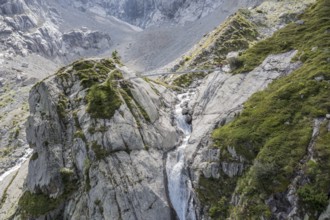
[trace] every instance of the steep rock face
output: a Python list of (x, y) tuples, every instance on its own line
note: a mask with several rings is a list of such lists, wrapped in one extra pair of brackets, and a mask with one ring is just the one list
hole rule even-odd
[[(192, 146), (197, 145), (199, 150), (191, 155), (196, 161), (194, 170), (199, 178), (197, 192), (211, 218), (216, 218), (226, 216), (231, 219), (253, 219), (257, 218), (268, 219), (326, 219), (329, 211), (325, 211), (329, 203), (328, 195), (330, 179), (328, 174), (329, 164), (323, 155), (329, 155), (329, 121), (325, 119), (329, 111), (329, 70), (328, 50), (318, 50), (314, 48), (329, 48), (329, 44), (323, 40), (329, 38), (326, 31), (330, 21), (324, 19), (329, 12), (329, 1), (319, 0), (305, 11), (299, 18), (299, 22), (293, 23), (275, 33), (272, 37), (258, 43), (236, 58), (240, 66), (234, 72), (244, 74), (254, 74), (262, 69), (271, 79), (274, 72), (285, 72), (295, 70), (290, 74), (284, 76), (270, 84), (265, 90), (254, 94), (251, 98), (244, 103), (244, 107), (238, 115), (239, 107), (235, 109), (235, 102), (245, 98), (243, 94), (236, 97), (237, 90), (244, 89), (247, 77), (243, 83), (236, 84), (232, 82), (226, 90), (211, 90), (212, 86), (207, 87), (204, 99), (195, 108), (195, 114), (205, 110), (206, 115), (204, 120), (195, 119), (196, 124), (195, 131), (197, 135), (203, 131), (198, 128), (201, 123), (206, 122), (203, 127), (209, 128), (213, 125), (211, 138), (202, 138), (201, 142), (191, 139)], [(295, 66), (290, 61), (293, 55), (289, 53), (273, 56), (269, 54), (288, 51), (294, 48), (299, 51), (293, 59), (301, 61), (301, 67)], [(217, 105), (212, 105), (213, 93), (219, 95)], [(234, 91), (232, 98), (226, 102), (227, 91)], [(228, 112), (224, 119), (220, 117), (222, 108)], [(313, 51), (302, 60), (299, 55)], [(309, 35), (310, 31), (316, 27), (313, 37)], [(217, 88), (223, 88), (227, 83), (218, 84)], [(281, 44), (284, 42), (293, 42), (289, 46)], [(212, 83), (216, 82), (218, 76), (213, 78)], [(257, 82), (252, 85), (260, 86)], [(300, 33), (295, 36), (291, 33)]]
[(81, 55), (81, 53), (94, 53), (98, 50), (103, 50), (108, 49), (111, 45), (111, 41), (110, 36), (99, 31), (93, 31), (86, 29), (79, 29), (65, 33), (61, 32), (59, 29), (59, 25), (63, 22), (60, 13), (54, 8), (49, 6), (47, 2), (29, 1), (16, 0), (14, 1), (4, 1), (0, 3), (0, 11), (2, 12), (0, 18), (1, 22), (0, 27), (0, 33), (2, 45), (0, 49), (6, 52), (6, 57), (17, 55), (21, 55), (25, 56), (31, 53), (36, 53), (47, 57), (48, 58), (72, 59)]
[(24, 12), (24, 6), (22, 1), (16, 0), (14, 1), (2, 1), (1, 3), (2, 5), (1, 10), (1, 14), (7, 15), (20, 14)]
[(28, 104), (27, 106), (28, 93), (33, 84), (54, 72), (63, 63), (69, 62), (82, 56), (92, 56), (110, 48), (113, 43), (110, 35), (99, 31), (93, 31), (87, 28), (73, 28), (62, 30), (63, 22), (60, 12), (53, 7), (49, 6), (50, 2), (32, 0), (28, 1), (18, 0), (12, 1), (2, 0), (0, 4), (0, 98), (1, 101), (0, 106), (0, 133), (2, 138), (0, 140), (0, 173), (1, 177), (21, 163), (21, 160), (28, 151), (28, 145), (26, 141), (24, 123), (28, 115)]
[[(142, 27), (146, 27), (154, 25), (158, 25), (164, 23), (183, 23), (187, 21), (193, 21), (208, 14), (218, 7), (220, 7), (224, 4), (229, 5), (227, 4), (239, 5), (242, 7), (249, 5), (249, 6), (262, 2), (258, 0), (237, 0), (233, 1), (219, 0), (205, 0), (201, 1), (193, 0), (185, 1), (187, 0), (172, 0), (168, 1), (162, 0), (131, 0), (115, 1), (93, 0), (89, 1), (81, 0), (76, 0), (68, 3), (80, 9), (97, 13), (103, 15), (111, 15), (132, 24)], [(65, 1), (59, 1), (63, 4), (69, 4)]]
[[(237, 154), (236, 151), (228, 146), (228, 151), (234, 159), (229, 161), (224, 160), (219, 150), (210, 148), (209, 147), (212, 143), (209, 136), (214, 129), (232, 121), (239, 114), (243, 107), (243, 103), (254, 93), (267, 87), (267, 85), (277, 78), (288, 74), (298, 67), (299, 63), (290, 63), (291, 59), (297, 52), (293, 51), (285, 54), (269, 56), (262, 64), (253, 71), (245, 74), (232, 75), (219, 72), (215, 72), (209, 75), (202, 83), (198, 90), (192, 106), (193, 110), (193, 131), (186, 152), (188, 156), (187, 163), (190, 164), (192, 180), (196, 189), (199, 188), (200, 178), (222, 179), (227, 176), (232, 177), (242, 174), (245, 163), (244, 158)], [(200, 197), (202, 200), (207, 198)]]
[[(121, 74), (127, 77), (130, 73), (124, 68), (110, 60), (90, 60), (76, 63), (62, 70), (54, 76), (41, 82), (32, 89), (29, 100), (30, 108), (30, 114), (27, 127), (27, 138), (30, 145), (35, 151), (30, 162), (27, 180), (27, 191), (20, 200), (22, 215), (31, 217), (44, 216), (43, 218), (59, 216), (72, 219), (155, 219), (170, 219), (172, 215), (166, 192), (163, 162), (164, 153), (175, 146), (178, 137), (175, 129), (171, 124), (170, 109), (164, 106), (170, 106), (174, 98), (161, 86), (155, 86), (139, 79), (130, 82), (123, 80)], [(45, 209), (41, 212), (36, 212), (34, 207), (28, 207), (34, 199), (46, 197), (47, 204), (40, 204)], [(99, 78), (85, 78), (84, 73), (95, 71)], [(101, 99), (108, 95), (113, 98), (103, 105)], [(107, 108), (105, 112), (101, 110)]]

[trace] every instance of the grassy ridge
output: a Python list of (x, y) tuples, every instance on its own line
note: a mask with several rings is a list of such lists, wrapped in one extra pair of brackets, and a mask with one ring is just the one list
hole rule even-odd
[[(249, 44), (257, 39), (258, 33), (254, 24), (251, 23), (247, 18), (248, 14), (247, 16), (242, 9), (237, 12), (231, 18), (218, 28), (214, 31), (210, 33), (208, 37), (202, 42), (201, 41), (201, 46), (191, 53), (189, 57), (185, 57), (180, 63), (180, 67), (179, 69), (184, 67), (190, 69), (196, 68), (205, 69), (213, 68), (218, 65), (225, 60), (228, 53), (232, 51), (236, 51), (246, 49), (249, 47)], [(203, 72), (199, 73), (193, 73), (185, 74), (181, 75), (174, 80), (172, 84), (176, 86), (187, 87), (192, 84), (193, 81), (204, 78), (207, 74)]]
[[(303, 62), (303, 66), (288, 76), (277, 80), (265, 90), (254, 94), (244, 105), (244, 110), (240, 116), (231, 123), (215, 130), (212, 136), (216, 147), (221, 149), (221, 160), (234, 161), (227, 150), (228, 146), (235, 148), (238, 154), (243, 156), (246, 160), (246, 173), (236, 181), (236, 193), (243, 195), (242, 203), (234, 208), (227, 204), (231, 216), (238, 219), (243, 218), (270, 217), (271, 213), (268, 207), (264, 202), (272, 194), (285, 192), (297, 169), (300, 165), (299, 162), (304, 156), (311, 137), (313, 118), (323, 117), (330, 112), (330, 55), (330, 0), (318, 0), (316, 4), (310, 7), (300, 18), (305, 22), (301, 25), (293, 23), (276, 33), (270, 38), (257, 44), (242, 54), (239, 59), (242, 65), (234, 72), (238, 73), (249, 71), (253, 69), (263, 61), (267, 55), (279, 53), (294, 49), (300, 51), (295, 59)], [(311, 183), (300, 187), (299, 192), (301, 206), (305, 207), (305, 212), (312, 216), (317, 217), (327, 204), (326, 196), (330, 182), (330, 164), (326, 158), (330, 156), (329, 137), (329, 132), (322, 131), (317, 142), (316, 153), (314, 164), (308, 163), (304, 169), (309, 169), (308, 177)], [(209, 204), (212, 210), (224, 210), (218, 205), (223, 203), (223, 198), (218, 198), (218, 201), (212, 200)], [(222, 212), (211, 212), (214, 218), (223, 218)], [(220, 191), (223, 183), (219, 180), (218, 186)], [(201, 188), (207, 185), (204, 179)], [(201, 190), (201, 194), (208, 192)]]
[[(303, 24), (291, 23), (286, 27), (276, 32), (273, 37), (267, 39), (257, 44), (245, 52), (239, 57), (239, 61), (241, 61), (241, 66), (234, 72), (238, 73), (251, 71), (257, 66), (261, 64), (266, 57), (271, 54), (276, 54), (295, 49), (299, 50), (299, 53), (296, 58), (304, 62), (318, 61), (324, 64), (325, 60), (329, 56), (319, 56), (322, 55), (329, 54), (330, 40), (330, 36), (329, 32), (330, 28), (330, 18), (329, 13), (330, 1), (322, 0), (308, 9), (300, 18)], [(323, 50), (324, 54), (319, 52)]]

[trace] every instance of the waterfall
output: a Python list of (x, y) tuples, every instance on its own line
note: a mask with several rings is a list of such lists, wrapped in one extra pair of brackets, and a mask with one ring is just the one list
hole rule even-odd
[(0, 182), (2, 182), (7, 176), (16, 171), (21, 167), (26, 160), (28, 160), (33, 151), (31, 148), (26, 148), (26, 149), (23, 156), (17, 160), (15, 165), (7, 170), (7, 171), (0, 175)]
[(191, 98), (194, 92), (186, 92), (188, 93), (179, 94), (178, 98), (180, 102), (175, 107), (175, 115), (176, 119), (177, 127), (182, 130), (183, 134), (183, 140), (180, 146), (173, 151), (168, 153), (167, 157), (166, 166), (166, 170), (168, 182), (168, 190), (171, 203), (176, 212), (177, 215), (180, 220), (195, 220), (196, 218), (195, 211), (193, 206), (192, 191), (192, 185), (190, 179), (188, 175), (188, 171), (185, 165), (185, 152), (192, 129), (190, 124), (187, 123), (184, 115), (182, 115), (183, 107)]

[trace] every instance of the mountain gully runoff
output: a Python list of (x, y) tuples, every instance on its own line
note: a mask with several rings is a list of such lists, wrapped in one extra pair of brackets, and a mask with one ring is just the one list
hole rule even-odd
[(177, 128), (182, 131), (182, 141), (180, 145), (172, 151), (168, 153), (167, 157), (166, 166), (167, 179), (168, 183), (168, 191), (170, 200), (173, 207), (177, 215), (180, 220), (195, 220), (196, 218), (193, 196), (192, 195), (192, 185), (190, 179), (188, 175), (188, 171), (185, 162), (185, 150), (187, 146), (192, 130), (191, 124), (187, 123), (187, 116), (183, 115), (183, 111), (187, 106), (195, 92), (191, 90), (190, 91), (177, 95), (179, 102), (175, 107), (175, 117)]

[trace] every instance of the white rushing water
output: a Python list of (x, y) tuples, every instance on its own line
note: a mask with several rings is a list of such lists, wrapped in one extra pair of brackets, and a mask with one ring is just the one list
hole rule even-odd
[(184, 103), (189, 102), (194, 92), (188, 92), (178, 95), (180, 103), (175, 106), (175, 115), (178, 128), (182, 130), (183, 134), (183, 140), (181, 145), (176, 149), (168, 154), (166, 164), (166, 168), (168, 183), (168, 187), (169, 195), (172, 205), (175, 210), (177, 215), (180, 220), (195, 220), (196, 218), (195, 211), (193, 206), (192, 191), (192, 187), (190, 179), (188, 176), (188, 172), (185, 166), (185, 151), (191, 132), (191, 126), (186, 122), (185, 117), (182, 113)]
[(29, 158), (33, 151), (33, 149), (29, 148), (27, 148), (23, 156), (17, 160), (16, 165), (12, 167), (7, 170), (7, 171), (0, 175), (0, 182), (1, 182), (9, 175), (14, 172), (18, 170), (27, 159), (29, 159)]

